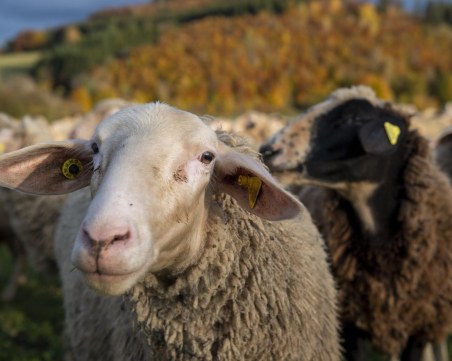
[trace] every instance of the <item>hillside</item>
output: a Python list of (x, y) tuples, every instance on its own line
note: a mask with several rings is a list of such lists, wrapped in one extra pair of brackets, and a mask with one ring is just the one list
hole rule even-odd
[(240, 112), (251, 108), (267, 111), (300, 109), (317, 101), (339, 86), (361, 83), (372, 86), (381, 97), (405, 103), (412, 103), (421, 108), (440, 105), (452, 98), (452, 52), (444, 49), (452, 49), (452, 28), (445, 26), (432, 28), (396, 8), (380, 13), (372, 4), (345, 4), (339, 1), (332, 1), (303, 3), (291, 6), (284, 13), (278, 14), (265, 11), (255, 15), (207, 18), (167, 30), (161, 35), (156, 43), (137, 47), (121, 59), (112, 60), (76, 80), (73, 84), (72, 97), (81, 101), (96, 101), (105, 96), (119, 96), (141, 101), (162, 100), (193, 111), (226, 114)]
[(57, 92), (78, 105), (80, 109), (89, 110), (94, 103), (109, 96), (141, 101), (162, 100), (193, 111), (226, 115), (239, 113), (249, 109), (289, 112), (296, 111), (314, 103), (339, 86), (361, 83), (374, 87), (380, 96), (405, 103), (412, 103), (421, 109), (432, 106), (439, 107), (452, 98), (452, 32), (451, 25), (433, 25), (394, 7), (379, 9), (369, 3), (361, 4), (351, 0), (229, 0), (172, 0), (96, 13), (86, 22), (46, 32), (40, 35), (23, 34), (10, 44), (10, 50), (39, 49), (42, 56), (31, 72), (40, 85)]

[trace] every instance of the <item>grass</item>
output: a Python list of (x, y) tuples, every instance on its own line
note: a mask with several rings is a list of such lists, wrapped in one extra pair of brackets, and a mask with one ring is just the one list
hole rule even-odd
[[(27, 274), (27, 281), (19, 287), (15, 299), (10, 302), (0, 302), (0, 361), (59, 361), (63, 359), (63, 324), (64, 314), (62, 306), (62, 296), (57, 277), (43, 277), (28, 269)], [(12, 260), (6, 247), (0, 247), (0, 289), (5, 284), (12, 264)]]
[(17, 75), (28, 74), (33, 65), (41, 58), (41, 53), (37, 51), (32, 52), (25, 52), (4, 54), (0, 54), (0, 80), (4, 80), (13, 76)]

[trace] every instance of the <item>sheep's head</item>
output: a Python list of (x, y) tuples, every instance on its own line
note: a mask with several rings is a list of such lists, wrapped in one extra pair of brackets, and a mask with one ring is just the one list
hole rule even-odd
[(125, 109), (103, 120), (90, 141), (79, 140), (33, 146), (0, 158), (0, 185), (32, 193), (47, 194), (67, 193), (87, 186), (91, 186), (92, 200), (78, 233), (72, 252), (72, 261), (77, 268), (82, 271), (89, 285), (105, 294), (121, 294), (131, 287), (148, 272), (179, 271), (194, 261), (203, 245), (206, 218), (208, 218), (212, 195), (217, 192), (225, 192), (233, 196), (242, 207), (260, 217), (271, 220), (290, 218), (301, 212), (301, 205), (277, 185), (263, 165), (254, 158), (227, 145), (199, 117), (163, 104), (149, 104)]
[(291, 122), (267, 141), (260, 149), (265, 162), (273, 172), (295, 171), (302, 175), (306, 183), (321, 182), (334, 188), (339, 183), (348, 182), (367, 181), (378, 182), (384, 179), (386, 164), (400, 147), (408, 132), (408, 126), (405, 118), (388, 107), (387, 103), (377, 100), (365, 86), (337, 91), (326, 101), (310, 109), (307, 113)]
[[(395, 195), (399, 185), (405, 159), (405, 145), (408, 134), (408, 121), (406, 116), (397, 112), (388, 104), (376, 98), (369, 88), (357, 87), (334, 92), (330, 98), (308, 110), (306, 114), (288, 124), (260, 148), (265, 162), (274, 173), (282, 173), (279, 177), (282, 181), (291, 185), (311, 184), (332, 189), (338, 192), (352, 203), (362, 220), (366, 231), (373, 233), (379, 231), (376, 218), (381, 209), (377, 210), (377, 202), (386, 203), (388, 215), (396, 208)], [(396, 191), (387, 193), (382, 197), (376, 197), (383, 185)]]

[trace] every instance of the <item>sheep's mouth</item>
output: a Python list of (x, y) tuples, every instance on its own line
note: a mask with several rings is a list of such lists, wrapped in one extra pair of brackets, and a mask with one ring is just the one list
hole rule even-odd
[(120, 282), (129, 278), (134, 275), (134, 271), (133, 273), (117, 274), (112, 274), (97, 272), (83, 272), (84, 275), (87, 279), (96, 280), (107, 283), (111, 283)]
[(141, 274), (138, 272), (119, 275), (121, 274), (109, 274), (94, 272), (90, 272), (88, 273), (83, 273), (84, 279), (87, 285), (92, 289), (98, 293), (106, 295), (115, 296), (121, 295), (127, 292), (139, 279)]
[(121, 284), (135, 278), (137, 272), (128, 273), (120, 274), (113, 274), (97, 272), (83, 272), (84, 277), (89, 285), (97, 290), (98, 285), (110, 285)]

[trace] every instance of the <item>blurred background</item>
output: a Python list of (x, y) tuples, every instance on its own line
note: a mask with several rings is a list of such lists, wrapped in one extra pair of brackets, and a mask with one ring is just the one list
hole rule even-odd
[[(385, 0), (363, 1), (341, 0), (172, 0), (149, 1), (128, 0), (1, 0), (0, 5), (0, 113), (14, 120), (37, 117), (50, 124), (64, 120), (79, 119), (93, 110), (100, 101), (115, 98), (138, 102), (162, 101), (190, 111), (233, 119), (250, 110), (289, 117), (318, 102), (338, 87), (359, 84), (371, 85), (379, 97), (403, 104), (432, 122), (424, 126), (427, 135), (434, 137), (437, 130), (452, 122), (452, 1), (416, 0)], [(0, 361), (62, 360), (64, 345), (62, 335), (63, 310), (57, 274), (42, 275), (29, 268), (20, 280), (20, 285), (14, 300), (0, 303)], [(13, 262), (6, 248), (0, 244), (0, 288), (6, 283)], [(376, 355), (374, 360), (384, 360)]]

